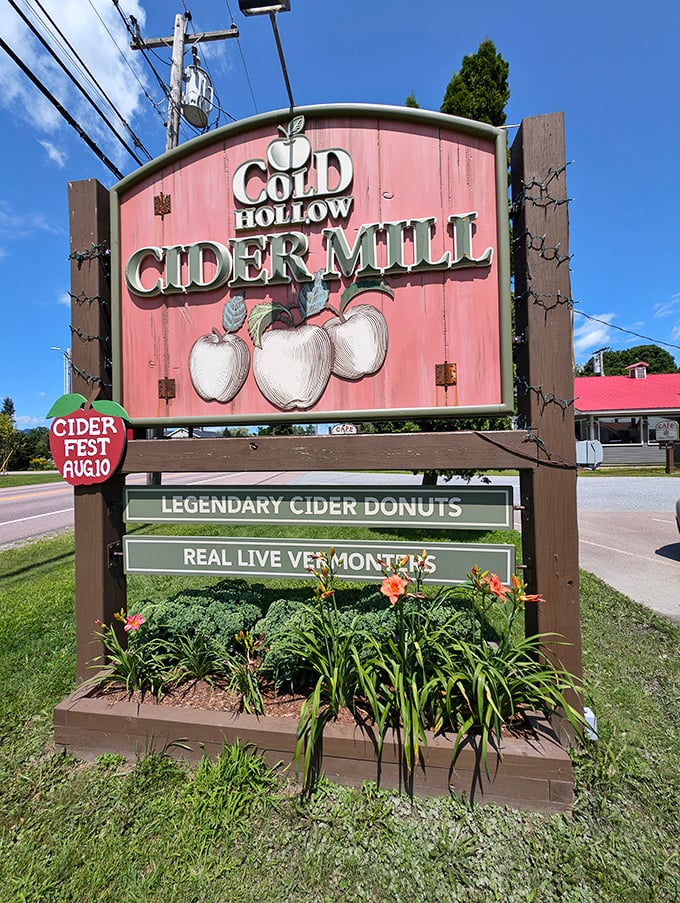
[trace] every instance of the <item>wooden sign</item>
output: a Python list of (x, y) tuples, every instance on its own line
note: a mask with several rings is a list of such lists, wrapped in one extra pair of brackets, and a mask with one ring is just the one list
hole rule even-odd
[[(135, 171), (113, 188), (114, 397), (127, 408), (135, 425), (183, 421), (187, 424), (344, 421), (348, 420), (508, 413), (512, 408), (506, 159), (505, 132), (488, 125), (414, 109), (351, 105), (303, 108), (292, 118), (280, 112), (244, 120), (212, 132)], [(171, 197), (169, 210), (159, 212), (154, 197)]]

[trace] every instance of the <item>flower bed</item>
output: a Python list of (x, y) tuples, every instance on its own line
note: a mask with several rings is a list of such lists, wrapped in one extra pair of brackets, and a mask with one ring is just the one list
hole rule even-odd
[[(133, 756), (148, 748), (186, 741), (188, 756), (217, 750), (235, 737), (260, 749), (271, 760), (298, 768), (305, 793), (313, 790), (320, 773), (350, 784), (371, 778), (410, 793), (447, 793), (452, 787), (474, 798), (564, 808), (571, 802), (571, 767), (545, 717), (565, 715), (577, 732), (582, 721), (564, 694), (575, 689), (573, 677), (557, 664), (540, 658), (542, 637), (525, 637), (520, 628), (525, 603), (540, 604), (540, 596), (527, 596), (523, 582), (514, 575), (508, 588), (495, 576), (473, 569), (462, 592), (448, 591), (426, 598), (427, 552), (386, 563), (380, 592), (347, 608), (337, 604), (333, 549), (318, 553), (308, 569), (317, 580), (313, 601), (295, 605), (279, 599), (254, 626), (230, 618), (220, 641), (208, 623), (195, 628), (184, 607), (166, 608), (154, 627), (153, 611), (115, 614), (123, 629), (99, 624), (108, 659), (102, 672), (56, 710), (56, 743), (81, 754), (110, 750)], [(295, 697), (294, 717), (271, 717), (271, 696), (280, 713), (283, 699)], [(258, 613), (257, 599), (250, 588), (239, 612)], [(176, 613), (191, 631), (178, 633), (171, 625)], [(200, 686), (203, 707), (197, 710), (190, 702)], [(220, 691), (206, 693), (203, 679)], [(215, 703), (220, 692), (227, 703), (221, 707)]]

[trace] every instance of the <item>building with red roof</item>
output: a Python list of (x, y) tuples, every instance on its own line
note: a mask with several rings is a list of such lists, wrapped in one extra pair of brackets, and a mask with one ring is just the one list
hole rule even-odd
[(575, 377), (575, 402), (576, 438), (580, 440), (599, 440), (603, 445), (604, 464), (664, 464), (666, 459), (666, 442), (657, 438), (656, 431), (659, 424), (680, 420), (680, 374), (647, 374), (648, 365), (645, 361), (630, 365), (626, 376)]

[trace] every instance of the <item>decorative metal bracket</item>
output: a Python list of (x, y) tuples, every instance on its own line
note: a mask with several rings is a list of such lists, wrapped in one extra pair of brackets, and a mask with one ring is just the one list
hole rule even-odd
[(171, 195), (167, 195), (162, 192), (160, 194), (154, 196), (154, 215), (163, 217), (166, 215), (171, 213)]
[(121, 541), (116, 541), (116, 542), (108, 544), (107, 548), (108, 558), (108, 564), (109, 570), (117, 570), (123, 567), (123, 554)]

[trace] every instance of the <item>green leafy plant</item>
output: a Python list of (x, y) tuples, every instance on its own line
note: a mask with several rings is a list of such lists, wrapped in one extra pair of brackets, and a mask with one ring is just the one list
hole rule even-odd
[[(522, 614), (525, 602), (540, 603), (544, 601), (540, 595), (528, 595), (522, 579), (513, 574), (510, 588), (503, 585), (497, 575), (473, 569), (468, 578), (468, 586), (479, 621), (479, 640), (475, 643), (459, 640), (454, 645), (455, 670), (447, 676), (443, 694), (446, 718), (458, 729), (452, 755), (454, 764), (466, 736), (472, 732), (480, 734), (480, 759), (488, 773), (488, 745), (492, 742), (500, 754), (501, 733), (503, 725), (522, 722), (528, 712), (539, 712), (547, 716), (558, 715), (566, 717), (577, 732), (582, 730), (583, 720), (576, 709), (568, 702), (567, 695), (579, 692), (574, 679), (559, 663), (548, 660), (542, 654), (542, 647), (546, 641), (555, 639), (554, 635), (517, 636), (516, 621)], [(492, 605), (496, 610), (498, 642), (490, 642), (484, 638)]]
[(228, 669), (225, 650), (218, 642), (202, 634), (192, 637), (182, 636), (168, 647), (168, 658), (174, 661), (173, 676), (173, 683), (179, 683), (185, 680), (205, 680), (211, 683), (214, 678), (224, 677)]
[(264, 714), (264, 702), (260, 686), (260, 674), (262, 666), (261, 648), (262, 644), (262, 638), (256, 639), (247, 631), (240, 631), (235, 639), (241, 648), (241, 653), (232, 656), (228, 663), (229, 683), (230, 688), (240, 694), (242, 707), (247, 713)]
[(328, 553), (320, 552), (315, 555), (315, 565), (309, 565), (308, 570), (316, 579), (313, 605), (305, 607), (303, 618), (291, 628), (290, 643), (304, 659), (315, 679), (310, 693), (303, 703), (297, 730), (296, 761), (299, 763), (304, 750), (303, 780), (306, 791), (311, 790), (318, 776), (318, 766), (323, 730), (328, 723), (336, 718), (341, 708), (354, 708), (358, 686), (354, 650), (355, 621), (348, 626), (339, 618), (335, 600), (336, 578), (334, 567), (335, 550), (331, 548)]
[[(372, 637), (373, 655), (366, 663), (355, 661), (361, 686), (377, 725), (377, 754), (380, 759), (388, 728), (396, 731), (400, 739), (406, 784), (410, 788), (414, 768), (420, 757), (421, 746), (427, 742), (426, 730), (439, 730), (444, 722), (441, 704), (441, 675), (450, 659), (448, 648), (456, 634), (457, 615), (454, 611), (438, 622), (431, 615), (439, 607), (437, 603), (424, 606), (423, 580), (428, 571), (427, 554), (424, 550), (421, 555), (412, 561), (406, 556), (398, 560), (396, 567), (385, 565), (381, 591), (389, 600), (394, 610), (394, 631), (385, 644)], [(405, 570), (412, 562), (413, 575)]]
[(122, 684), (130, 695), (136, 691), (149, 692), (159, 697), (167, 686), (169, 657), (165, 644), (158, 640), (145, 640), (139, 637), (138, 632), (146, 620), (138, 613), (130, 616), (123, 609), (114, 614), (114, 618), (123, 625), (122, 629), (128, 636), (127, 648), (122, 642), (114, 626), (97, 622), (100, 629), (95, 634), (101, 641), (105, 649), (104, 665), (104, 669), (90, 680), (103, 685), (113, 683)]
[(189, 789), (193, 805), (194, 824), (214, 842), (221, 840), (226, 827), (234, 828), (244, 824), (252, 813), (262, 812), (272, 805), (277, 784), (276, 771), (268, 766), (263, 757), (250, 745), (244, 745), (237, 740), (233, 745), (224, 745), (220, 754), (214, 761), (205, 756), (198, 765), (193, 782)]
[(238, 647), (234, 637), (242, 630), (252, 630), (255, 623), (261, 619), (265, 605), (260, 584), (250, 585), (243, 580), (225, 580), (208, 587), (184, 590), (169, 598), (157, 602), (147, 601), (138, 607), (145, 620), (145, 635), (147, 639), (156, 638), (170, 644), (182, 637), (192, 640), (200, 635), (221, 645), (227, 653), (236, 652)]

